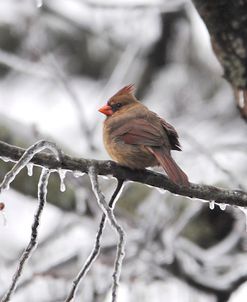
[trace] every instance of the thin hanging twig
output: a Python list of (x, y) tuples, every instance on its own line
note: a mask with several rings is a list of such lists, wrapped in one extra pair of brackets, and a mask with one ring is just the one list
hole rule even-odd
[(48, 181), (50, 173), (49, 170), (44, 168), (42, 170), (38, 186), (38, 198), (39, 202), (38, 207), (34, 216), (34, 220), (32, 225), (31, 236), (29, 243), (21, 256), (19, 260), (19, 263), (16, 271), (13, 277), (11, 285), (2, 299), (1, 302), (8, 302), (15, 291), (17, 284), (18, 281), (22, 274), (24, 267), (25, 264), (30, 257), (32, 252), (35, 248), (37, 245), (38, 229), (40, 221), (40, 219), (44, 206), (46, 202), (47, 188)]
[[(94, 262), (97, 258), (100, 252), (101, 244), (101, 239), (105, 225), (106, 220), (106, 216), (104, 213), (102, 216), (96, 236), (95, 243), (93, 249), (91, 253), (87, 259), (84, 265), (76, 277), (73, 281), (71, 289), (65, 301), (66, 302), (71, 302), (74, 297), (79, 284), (86, 275), (92, 266)], [(122, 180), (118, 180), (118, 183), (116, 188), (112, 196), (108, 206), (112, 208), (114, 204), (117, 200), (117, 196), (121, 190), (124, 181)]]
[(113, 278), (112, 291), (112, 302), (116, 302), (117, 300), (117, 290), (118, 288), (121, 271), (122, 264), (124, 256), (125, 238), (125, 232), (117, 221), (114, 215), (113, 210), (113, 209), (109, 207), (102, 192), (101, 192), (98, 181), (98, 177), (97, 172), (94, 166), (93, 165), (89, 167), (89, 171), (88, 172), (92, 186), (93, 191), (95, 195), (99, 205), (104, 213), (111, 226), (117, 233), (119, 237), (119, 241), (117, 247), (117, 251), (114, 266)]

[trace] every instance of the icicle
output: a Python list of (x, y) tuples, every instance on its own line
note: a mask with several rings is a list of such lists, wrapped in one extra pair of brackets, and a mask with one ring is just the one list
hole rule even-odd
[(64, 181), (67, 171), (65, 170), (59, 169), (58, 172), (60, 179), (60, 190), (61, 192), (65, 192), (66, 188)]
[(33, 174), (33, 164), (32, 163), (28, 163), (26, 166), (27, 168), (27, 172), (28, 176), (32, 176)]
[(221, 210), (224, 211), (226, 208), (226, 204), (222, 203), (220, 204), (218, 204)]
[(5, 226), (7, 226), (7, 220), (6, 215), (4, 211), (1, 211), (0, 214), (1, 220), (0, 225)]
[(75, 178), (78, 178), (84, 175), (86, 173), (84, 173), (80, 171), (74, 171), (73, 174)]
[(209, 205), (210, 210), (213, 210), (215, 207), (215, 201), (211, 201), (210, 200)]
[(43, 5), (43, 0), (36, 0), (36, 4), (37, 8), (41, 8)]
[(247, 208), (242, 207), (238, 207), (243, 213), (245, 216), (245, 227), (247, 233)]

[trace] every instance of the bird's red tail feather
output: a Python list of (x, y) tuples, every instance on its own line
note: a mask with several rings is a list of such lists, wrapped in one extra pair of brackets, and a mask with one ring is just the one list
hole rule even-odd
[(187, 176), (182, 170), (176, 163), (173, 159), (170, 154), (166, 154), (162, 149), (158, 149), (149, 147), (147, 147), (150, 152), (154, 155), (169, 177), (174, 183), (185, 186), (189, 186), (189, 181)]

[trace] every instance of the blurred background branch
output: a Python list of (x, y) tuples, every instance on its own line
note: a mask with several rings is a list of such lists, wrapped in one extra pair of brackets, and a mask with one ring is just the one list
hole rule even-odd
[[(246, 76), (246, 34), (245, 1), (155, 1), (138, 0), (128, 1), (108, 1), (54, 0), (44, 1), (24, 0), (0, 1), (0, 141), (25, 149), (38, 140), (54, 141), (72, 158), (97, 158), (102, 165), (103, 175), (98, 178), (100, 187), (109, 201), (117, 179), (106, 176), (116, 169), (117, 177), (129, 175), (131, 180), (126, 183), (114, 211), (117, 219), (124, 228), (128, 237), (119, 293), (123, 302), (140, 301), (212, 302), (219, 301), (241, 302), (246, 300), (246, 249), (245, 214), (238, 208), (223, 205), (225, 200), (219, 206), (211, 201), (210, 205), (185, 198), (184, 191), (179, 195), (138, 183), (134, 180), (148, 179), (149, 185), (159, 184), (177, 192), (163, 175), (148, 171), (136, 175), (107, 161), (100, 161), (108, 158), (102, 143), (102, 118), (96, 111), (113, 94), (123, 86), (132, 83), (136, 83), (138, 99), (174, 125), (180, 135), (183, 152), (173, 155), (189, 176), (193, 183), (210, 184), (214, 187), (231, 188), (231, 192), (246, 191), (247, 156), (246, 131), (239, 113), (246, 117), (246, 85), (242, 83)], [(95, 236), (101, 215), (94, 197), (89, 179), (76, 169), (82, 164), (66, 157), (75, 170), (62, 175), (64, 192), (60, 192), (60, 177), (58, 173), (51, 173), (48, 187), (47, 202), (40, 229), (39, 247), (33, 254), (16, 289), (13, 301), (65, 301), (72, 281), (92, 250)], [(0, 205), (6, 205), (0, 217), (0, 297), (6, 292), (16, 267), (16, 261), (28, 243), (32, 214), (35, 210), (40, 167), (30, 165), (18, 174), (8, 191), (1, 193)], [(75, 299), (91, 302), (109, 301), (112, 269), (114, 264), (116, 245), (111, 229), (106, 225), (101, 241), (101, 252), (77, 291)], [(13, 161), (0, 160), (0, 179), (13, 167)], [(44, 154), (47, 164), (55, 165), (49, 154)], [(191, 186), (192, 193), (206, 186)], [(22, 154), (17, 151), (14, 156), (15, 161)]]

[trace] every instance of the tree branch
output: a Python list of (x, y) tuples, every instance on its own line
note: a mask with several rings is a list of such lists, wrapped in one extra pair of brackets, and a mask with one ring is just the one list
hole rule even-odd
[(237, 106), (243, 118), (247, 121), (247, 42), (247, 29), (246, 31), (247, 23), (246, 17), (247, 5), (247, 1), (243, 0), (222, 0), (218, 1), (210, 0), (193, 0), (194, 3), (199, 13), (206, 25), (210, 34), (213, 49), (224, 69), (224, 76), (232, 85), (234, 89), (237, 102)]
[(99, 187), (98, 178), (97, 172), (98, 172), (94, 165), (92, 165), (89, 169), (89, 175), (92, 186), (92, 189), (98, 202), (98, 203), (106, 217), (113, 230), (115, 230), (119, 237), (119, 240), (117, 246), (117, 251), (114, 266), (113, 278), (112, 291), (112, 302), (116, 302), (117, 300), (117, 290), (119, 285), (119, 281), (120, 277), (122, 264), (124, 256), (125, 240), (125, 233), (123, 229), (117, 221), (113, 212), (113, 208), (107, 205), (105, 198)]
[[(94, 246), (92, 251), (82, 268), (74, 280), (70, 291), (65, 301), (66, 302), (70, 302), (74, 298), (75, 294), (80, 282), (84, 277), (90, 269), (100, 252), (101, 243), (101, 239), (105, 225), (106, 220), (106, 216), (104, 213), (102, 216), (96, 236)], [(112, 208), (117, 199), (117, 195), (119, 195), (119, 191), (120, 192), (123, 185), (123, 181), (118, 179), (118, 183), (109, 203), (109, 208)]]
[[(103, 175), (112, 176), (118, 179), (133, 181), (145, 184), (150, 186), (167, 190), (175, 194), (192, 198), (196, 198), (214, 202), (244, 207), (247, 207), (247, 192), (239, 190), (231, 190), (218, 188), (213, 186), (190, 183), (189, 187), (183, 187), (175, 184), (164, 175), (160, 173), (153, 172), (149, 170), (132, 170), (122, 167), (114, 162), (110, 161), (91, 160), (80, 158), (74, 158), (62, 153), (59, 162), (54, 156), (47, 153), (38, 153), (30, 160), (33, 164), (53, 170), (64, 169), (74, 171), (79, 171), (83, 173), (88, 173), (91, 166), (95, 166), (98, 175)], [(0, 141), (0, 156), (8, 159), (11, 161), (18, 161), (25, 151), (24, 149), (10, 145)]]
[(10, 299), (15, 290), (18, 281), (22, 274), (23, 269), (25, 264), (30, 257), (32, 252), (36, 246), (37, 245), (38, 229), (40, 222), (40, 218), (44, 208), (46, 202), (47, 188), (48, 181), (50, 173), (48, 169), (42, 169), (42, 171), (40, 177), (38, 188), (38, 198), (39, 202), (38, 207), (34, 216), (34, 220), (32, 226), (31, 234), (31, 238), (29, 243), (20, 258), (18, 266), (16, 271), (13, 277), (12, 282), (8, 290), (2, 299), (1, 302), (6, 302), (10, 301)]

